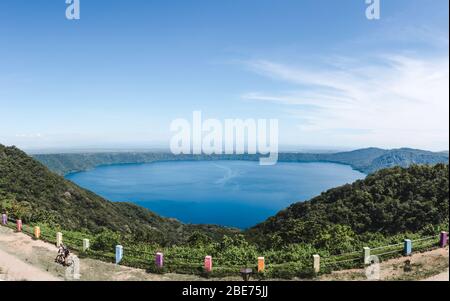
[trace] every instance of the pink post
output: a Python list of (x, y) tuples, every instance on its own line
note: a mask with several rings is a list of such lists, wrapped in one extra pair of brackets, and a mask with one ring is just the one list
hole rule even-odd
[(204, 267), (207, 272), (211, 272), (212, 270), (212, 257), (210, 256), (206, 256), (205, 259), (204, 263)]
[(443, 231), (440, 234), (440, 246), (441, 248), (445, 248), (447, 246), (448, 242), (448, 233)]
[(20, 219), (16, 221), (17, 231), (17, 232), (21, 232), (22, 230), (22, 219), (21, 221)]
[(7, 225), (7, 215), (6, 214), (2, 214), (2, 223), (3, 225)]
[(163, 268), (164, 258), (164, 257), (163, 253), (159, 252), (157, 253), (156, 254), (155, 262), (157, 267), (159, 268)]

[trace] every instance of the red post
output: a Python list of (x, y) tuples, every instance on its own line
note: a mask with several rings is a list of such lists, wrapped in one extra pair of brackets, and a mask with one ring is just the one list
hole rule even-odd
[(206, 256), (205, 259), (204, 263), (204, 267), (207, 272), (211, 272), (212, 270), (212, 257), (210, 256)]

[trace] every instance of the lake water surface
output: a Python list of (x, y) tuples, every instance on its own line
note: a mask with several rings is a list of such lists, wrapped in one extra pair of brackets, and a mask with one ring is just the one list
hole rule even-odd
[(147, 208), (163, 216), (176, 218), (185, 223), (205, 223), (246, 228), (264, 220), (295, 202), (307, 200), (330, 188), (346, 184), (366, 176), (346, 165), (327, 163), (279, 163), (273, 166), (260, 166), (258, 162), (242, 161), (173, 161), (144, 164), (124, 164), (98, 167), (92, 170), (67, 175), (66, 178), (112, 201), (129, 201)]

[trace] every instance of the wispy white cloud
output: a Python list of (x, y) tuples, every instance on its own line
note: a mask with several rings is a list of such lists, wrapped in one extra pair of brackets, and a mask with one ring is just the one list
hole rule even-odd
[(370, 59), (340, 58), (333, 63), (323, 67), (312, 69), (265, 60), (247, 62), (247, 66), (253, 71), (261, 75), (277, 80), (291, 83), (295, 89), (288, 91), (255, 91), (243, 94), (242, 98), (255, 101), (279, 103), (294, 117), (298, 119), (299, 137), (304, 140), (312, 139), (317, 140), (317, 136), (321, 134), (322, 140), (341, 145), (370, 145), (390, 147), (408, 146), (434, 149), (448, 148), (449, 122), (449, 56), (420, 57), (412, 55), (397, 55), (379, 55)]
[(41, 138), (43, 137), (43, 135), (39, 133), (33, 133), (29, 134), (16, 134), (15, 137), (18, 138), (28, 138), (32, 139)]

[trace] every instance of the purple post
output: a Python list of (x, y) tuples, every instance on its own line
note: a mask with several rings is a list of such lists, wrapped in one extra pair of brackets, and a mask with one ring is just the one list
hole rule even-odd
[(2, 223), (3, 225), (7, 225), (7, 215), (6, 214), (2, 214)]
[(441, 248), (445, 248), (447, 246), (448, 242), (448, 233), (443, 231), (440, 234), (440, 246)]
[(157, 254), (156, 252), (155, 262), (157, 267), (159, 268), (163, 268), (164, 258), (164, 257), (163, 253), (159, 252)]

